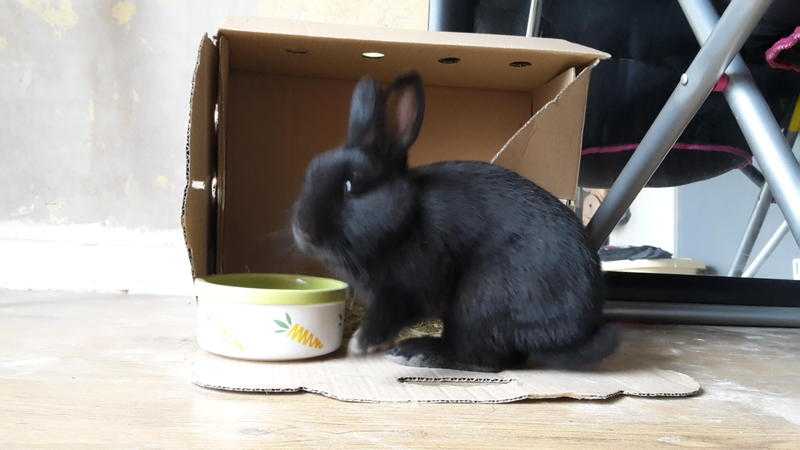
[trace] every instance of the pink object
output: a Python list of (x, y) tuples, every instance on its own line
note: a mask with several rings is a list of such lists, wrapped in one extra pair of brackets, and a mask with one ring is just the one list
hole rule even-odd
[[(744, 167), (752, 163), (752, 155), (745, 151), (739, 148), (725, 145), (699, 144), (676, 143), (672, 148), (673, 150), (686, 151), (717, 152), (732, 154), (745, 160), (738, 168)], [(623, 144), (623, 145), (592, 147), (585, 148), (581, 153), (582, 156), (597, 154), (602, 154), (623, 152), (635, 150), (639, 144)]]
[(725, 74), (723, 74), (716, 83), (713, 89), (714, 92), (724, 92), (727, 88), (729, 84), (729, 77)]
[(779, 40), (765, 52), (765, 57), (770, 67), (777, 69), (789, 70), (797, 72), (800, 72), (800, 66), (792, 64), (785, 63), (778, 61), (778, 57), (782, 52), (791, 48), (798, 44), (800, 41), (800, 26), (798, 26), (792, 34)]

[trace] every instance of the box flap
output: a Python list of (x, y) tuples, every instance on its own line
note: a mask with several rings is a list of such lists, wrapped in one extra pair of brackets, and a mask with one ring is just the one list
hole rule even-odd
[[(231, 65), (234, 70), (248, 70), (282, 75), (355, 80), (367, 73), (386, 82), (409, 67), (418, 70), (429, 85), (524, 91), (543, 84), (570, 67), (582, 68), (596, 60), (608, 57), (606, 53), (562, 40), (484, 34), (418, 31), (321, 24), (260, 18), (230, 18), (220, 30), (220, 35), (228, 38), (231, 50)], [(362, 52), (380, 52), (385, 56), (377, 60), (362, 57)], [(449, 64), (440, 62), (444, 58), (457, 58), (458, 62)]]
[[(561, 199), (574, 199), (579, 169), (586, 102), (591, 68), (599, 62), (595, 62), (575, 76), (575, 68), (570, 68), (531, 94), (534, 108), (545, 102), (541, 107), (508, 141), (495, 156), (492, 162), (515, 171), (527, 178), (535, 180), (542, 187)], [(563, 174), (570, 174), (566, 178)]]
[(217, 96), (217, 82), (218, 60), (217, 48), (208, 36), (204, 34), (199, 47), (191, 94), (189, 123), (187, 141), (187, 175), (182, 214), (182, 222), (191, 265), (194, 276), (203, 276), (213, 271), (214, 213), (212, 190), (216, 160), (216, 144), (215, 111)]

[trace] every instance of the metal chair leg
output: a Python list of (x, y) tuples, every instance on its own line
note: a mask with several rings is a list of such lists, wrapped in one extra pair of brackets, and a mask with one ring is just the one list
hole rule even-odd
[(778, 228), (764, 245), (764, 246), (754, 258), (752, 262), (742, 273), (742, 277), (747, 278), (755, 277), (754, 276), (772, 254), (788, 232), (788, 224), (784, 220)]
[[(591, 242), (596, 248), (601, 245), (638, 194), (647, 183), (710, 93), (713, 87), (763, 16), (772, 0), (732, 0), (695, 58), (681, 78), (679, 83), (611, 188), (605, 200), (587, 227)], [(798, 210), (798, 219), (800, 222), (800, 210)], [(772, 160), (764, 162), (770, 164)]]
[(474, 25), (473, 21), (474, 17), (474, 1), (462, 0), (430, 0), (429, 4), (428, 27), (428, 31), (448, 31), (471, 32)]
[[(788, 224), (785, 220), (768, 241), (754, 259), (752, 263), (745, 269), (754, 244), (769, 208), (772, 196), (769, 192), (768, 184), (764, 182), (760, 194), (746, 231), (728, 275), (732, 276), (753, 277), (782, 240), (788, 230)], [(797, 133), (787, 132), (787, 142), (793, 142), (792, 152), (795, 156), (800, 148), (800, 141), (797, 137)]]
[[(787, 221), (796, 242), (800, 245), (800, 165), (792, 153), (788, 142), (765, 100), (756, 86), (750, 72), (742, 58), (736, 55), (725, 71), (730, 81), (724, 95), (758, 163), (775, 200)], [(708, 0), (678, 0), (698, 42), (711, 41), (719, 17), (714, 8)], [(732, 2), (728, 9), (734, 5)]]
[(526, 37), (533, 37), (539, 35), (540, 25), (541, 21), (542, 5), (543, 0), (530, 0), (529, 12), (526, 29)]
[(743, 237), (738, 248), (733, 262), (728, 272), (728, 276), (737, 277), (741, 276), (748, 261), (751, 255), (753, 247), (762, 227), (772, 201), (772, 197), (768, 183), (765, 182), (761, 187), (758, 199), (752, 212)]
[[(745, 267), (750, 257), (755, 242), (758, 236), (770, 206), (774, 200), (770, 191), (768, 183), (764, 182), (761, 187), (758, 199), (749, 220), (745, 233), (742, 238), (735, 257), (727, 276), (741, 277), (745, 271)], [(787, 132), (787, 142), (793, 142), (792, 154), (796, 154), (798, 148), (800, 148), (800, 139), (797, 139), (797, 133)], [(763, 254), (763, 250), (759, 253), (759, 257)], [(759, 264), (755, 269), (754, 273), (760, 266)], [(748, 266), (747, 271), (752, 270)], [(784, 226), (788, 225), (784, 222)]]

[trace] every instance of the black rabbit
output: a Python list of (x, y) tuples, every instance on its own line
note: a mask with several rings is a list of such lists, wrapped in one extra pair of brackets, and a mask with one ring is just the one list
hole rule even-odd
[(616, 345), (616, 333), (602, 322), (602, 280), (597, 253), (588, 246), (584, 230), (574, 213), (543, 189), (512, 171), (482, 162), (445, 162), (409, 169), (406, 154), (420, 131), (424, 109), (424, 91), (421, 77), (414, 72), (400, 76), (385, 90), (373, 79), (361, 78), (353, 93), (347, 141), (343, 147), (318, 155), (308, 166), (303, 189), (293, 209), (292, 232), (300, 250), (321, 260), (332, 272), (348, 281), (367, 306), (363, 322), (351, 341), (350, 352), (362, 353), (389, 349), (401, 329), (425, 318), (441, 318), (444, 326), (442, 338), (414, 338), (401, 342), (387, 353), (400, 364), (482, 371), (494, 371), (521, 366), (576, 367), (595, 363), (611, 353)]

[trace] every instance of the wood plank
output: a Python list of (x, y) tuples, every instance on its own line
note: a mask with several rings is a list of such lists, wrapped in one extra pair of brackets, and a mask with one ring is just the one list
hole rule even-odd
[(537, 401), (500, 405), (360, 404), (344, 403), (309, 394), (235, 394), (205, 390), (189, 384), (190, 364), (196, 348), (193, 338), (193, 302), (184, 298), (0, 291), (0, 447), (55, 447), (81, 445), (109, 447), (284, 447), (413, 448), (434, 447), (467, 448), (609, 448), (670, 446), (744, 448), (797, 448), (800, 444), (800, 330), (673, 326), (627, 326), (621, 356), (693, 375), (705, 388), (703, 396), (687, 399), (623, 398), (604, 402)]

